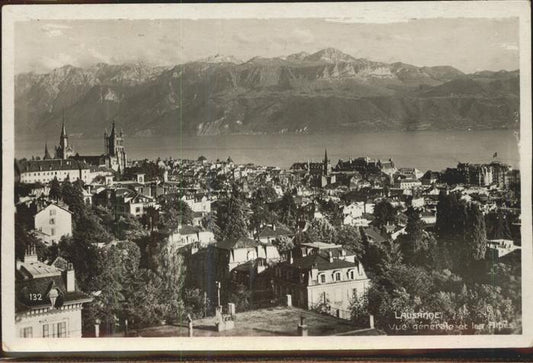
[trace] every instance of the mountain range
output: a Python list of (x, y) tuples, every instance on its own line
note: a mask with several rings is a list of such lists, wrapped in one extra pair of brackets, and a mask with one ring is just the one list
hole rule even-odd
[(87, 68), (64, 66), (45, 74), (27, 73), (15, 75), (15, 130), (17, 135), (56, 135), (64, 117), (69, 133), (85, 137), (99, 137), (112, 120), (116, 121), (128, 136), (171, 135), (203, 135), (301, 132), (309, 133), (396, 130), (455, 130), (509, 128), (518, 128), (519, 96), (519, 71), (488, 71), (466, 74), (451, 66), (419, 67), (403, 63), (384, 63), (353, 57), (331, 47), (312, 54), (304, 52), (273, 58), (256, 57), (244, 62), (233, 57), (218, 55), (193, 62), (166, 67), (137, 64), (110, 65), (101, 63)]

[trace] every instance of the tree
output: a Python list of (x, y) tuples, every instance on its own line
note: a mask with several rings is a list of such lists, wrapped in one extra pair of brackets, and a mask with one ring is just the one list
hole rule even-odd
[(185, 281), (186, 266), (185, 265), (184, 257), (179, 251), (176, 245), (167, 242), (160, 250), (157, 259), (156, 273), (161, 279), (161, 291), (162, 301), (160, 301), (160, 308), (163, 319), (174, 320), (183, 318), (184, 311), (183, 296), (183, 289)]
[(158, 218), (160, 227), (172, 230), (176, 229), (181, 224), (188, 224), (192, 223), (192, 219), (193, 213), (190, 207), (185, 201), (181, 200), (178, 194), (171, 194), (165, 195), (161, 202), (161, 213)]
[(281, 222), (288, 226), (292, 226), (296, 223), (297, 217), (297, 207), (292, 194), (288, 190), (283, 196), (280, 202), (280, 209), (279, 214)]
[(139, 269), (138, 277), (132, 282), (131, 289), (131, 295), (128, 296), (124, 305), (124, 311), (132, 322), (135, 327), (151, 326), (159, 323), (162, 320), (167, 318), (160, 313), (168, 311), (165, 298), (162, 294), (163, 290), (163, 285), (161, 277), (151, 270), (147, 269)]
[(131, 241), (137, 239), (146, 234), (141, 224), (138, 219), (133, 216), (126, 214), (118, 217), (114, 224), (114, 234), (117, 239), (122, 240), (129, 240)]
[(373, 214), (375, 219), (374, 220), (375, 225), (380, 228), (388, 224), (396, 222), (397, 215), (397, 211), (395, 207), (387, 200), (382, 200), (375, 205)]
[(368, 300), (366, 292), (363, 296), (359, 297), (354, 294), (351, 299), (350, 304), (351, 319), (357, 327), (362, 328), (367, 328), (369, 325)]
[(145, 214), (141, 217), (141, 221), (142, 225), (150, 231), (154, 231), (154, 230), (159, 223), (159, 211), (155, 209), (156, 208), (150, 206), (145, 209)]
[(278, 250), (280, 254), (289, 252), (290, 251), (294, 248), (294, 244), (292, 240), (288, 237), (284, 235), (280, 236), (278, 236), (272, 243)]
[(398, 236), (398, 242), (405, 262), (410, 264), (429, 267), (432, 261), (431, 251), (435, 248), (436, 242), (432, 236), (423, 229), (423, 223), (418, 212), (411, 207), (409, 207), (406, 212), (408, 219), (405, 234)]
[(24, 258), (26, 250), (28, 246), (32, 246), (36, 247), (37, 253), (39, 260), (45, 260), (49, 257), (48, 252), (45, 245), (30, 232), (27, 230), (27, 226), (21, 222), (21, 218), (17, 212), (15, 215), (15, 228), (14, 232), (15, 238), (15, 258), (22, 261)]
[(205, 317), (207, 310), (208, 306), (207, 306), (209, 302), (206, 295), (204, 295), (200, 289), (197, 288), (193, 289), (184, 289), (184, 304), (186, 309), (186, 313), (191, 315), (194, 318), (200, 318)]
[[(486, 229), (483, 214), (476, 203), (467, 203), (463, 200), (459, 200), (458, 196), (454, 194), (446, 195), (442, 194), (439, 198), (439, 202), (437, 206), (437, 218), (436, 229), (438, 234), (439, 242), (445, 246), (454, 263), (453, 269), (462, 271), (466, 274), (472, 274), (471, 268), (485, 257), (486, 247)], [(464, 270), (468, 266), (470, 271)]]
[(487, 237), (490, 239), (512, 239), (512, 235), (510, 229), (510, 218), (501, 209), (496, 212), (487, 213), (485, 221), (486, 221)]
[(91, 326), (97, 318), (104, 322), (104, 326), (113, 327), (117, 318), (123, 322), (126, 318), (131, 325), (155, 324), (160, 318), (155, 311), (160, 302), (160, 281), (157, 275), (148, 273), (145, 269), (140, 269), (140, 252), (138, 246), (134, 243), (125, 241), (98, 249), (97, 262), (95, 273), (95, 280), (90, 289), (95, 293), (93, 303), (89, 304), (88, 309), (84, 309), (84, 318)]
[(98, 256), (97, 247), (89, 241), (78, 235), (70, 237), (62, 237), (59, 242), (59, 255), (72, 263), (76, 274), (77, 280), (80, 284), (80, 289), (83, 291), (91, 291), (94, 285), (95, 271), (97, 271), (97, 262)]
[(57, 201), (60, 199), (61, 199), (62, 194), (61, 191), (61, 186), (59, 182), (55, 176), (54, 179), (50, 182), (50, 186), (49, 197), (53, 200)]
[(219, 202), (216, 212), (216, 225), (215, 236), (218, 241), (239, 239), (239, 238), (247, 236), (247, 223), (244, 202), (239, 194), (234, 192), (228, 199)]
[(485, 220), (482, 212), (477, 204), (471, 203), (468, 207), (467, 214), (468, 212), (467, 226), (465, 236), (467, 247), (468, 258), (469, 257), (477, 261), (483, 259), (484, 259), (486, 250), (486, 241), (487, 243)]
[(360, 233), (357, 227), (347, 225), (343, 225), (342, 227), (338, 229), (334, 242), (343, 246), (347, 250), (356, 254), (357, 260), (361, 260), (364, 252), (364, 248), (362, 238)]
[(330, 200), (326, 201), (322, 199), (318, 199), (318, 204), (320, 205), (321, 211), (325, 214), (332, 225), (336, 227), (340, 227), (342, 225), (343, 217), (341, 208), (334, 202)]
[(323, 218), (320, 219), (316, 219), (312, 221), (308, 231), (307, 232), (311, 240), (329, 243), (333, 243), (337, 237), (337, 232), (335, 228), (327, 219)]
[(251, 208), (252, 214), (250, 226), (252, 230), (258, 233), (263, 225), (269, 223), (275, 223), (277, 219), (275, 214), (271, 212), (267, 203), (276, 198), (270, 194), (273, 192), (276, 196), (274, 189), (270, 187), (271, 188), (259, 188), (255, 190), (252, 196), (251, 204)]
[(64, 201), (68, 206), (73, 215), (75, 222), (80, 216), (86, 207), (84, 203), (83, 196), (83, 192), (78, 183), (73, 184), (67, 179), (63, 181), (61, 193)]

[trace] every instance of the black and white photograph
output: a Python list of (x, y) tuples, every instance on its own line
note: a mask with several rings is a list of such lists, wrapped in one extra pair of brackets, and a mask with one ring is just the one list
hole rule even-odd
[(3, 159), (2, 226), (2, 278), (4, 348), (9, 349), (69, 349), (59, 338), (77, 338), (91, 349), (144, 349), (157, 341), (173, 343), (160, 349), (186, 349), (200, 341), (207, 351), (227, 341), (237, 350), (250, 337), (254, 349), (310, 349), (318, 343), (337, 350), (380, 347), (527, 346), (531, 344), (531, 211), (531, 64), (529, 2), (439, 3), (227, 4), (10, 6), (3, 13)]

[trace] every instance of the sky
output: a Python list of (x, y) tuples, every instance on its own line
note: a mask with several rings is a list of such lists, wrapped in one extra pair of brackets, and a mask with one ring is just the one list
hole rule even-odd
[(67, 64), (84, 67), (102, 62), (111, 64), (136, 63), (140, 62), (155, 65), (174, 65), (215, 55), (231, 55), (244, 61), (256, 56), (268, 57), (283, 56), (304, 51), (311, 53), (327, 47), (333, 47), (355, 57), (390, 63), (399, 61), (419, 66), (451, 65), (467, 73), (483, 70), (514, 70), (519, 68), (519, 26), (517, 18), (453, 18), (419, 19), (390, 23), (360, 23), (339, 18), (328, 19), (308, 18), (302, 19), (207, 19), (196, 20), (184, 19), (160, 20), (42, 20), (20, 21), (15, 24), (15, 73), (33, 72), (44, 73)]

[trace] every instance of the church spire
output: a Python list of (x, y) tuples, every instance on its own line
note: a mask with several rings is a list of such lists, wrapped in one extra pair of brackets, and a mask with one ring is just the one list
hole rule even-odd
[(329, 162), (327, 154), (327, 147), (325, 150), (325, 154), (323, 164), (323, 173), (324, 175), (328, 175), (329, 171)]
[(43, 159), (51, 159), (51, 157), (48, 150), (47, 143), (46, 141), (45, 143), (45, 150)]
[(115, 135), (115, 120), (113, 120), (112, 125), (112, 129), (110, 135), (110, 137), (114, 137)]
[(60, 138), (62, 139), (67, 137), (65, 123), (64, 109), (63, 111), (62, 125), (61, 134)]

